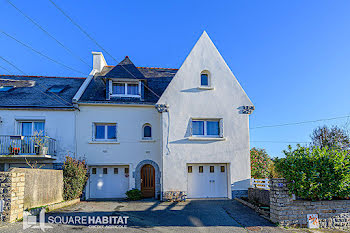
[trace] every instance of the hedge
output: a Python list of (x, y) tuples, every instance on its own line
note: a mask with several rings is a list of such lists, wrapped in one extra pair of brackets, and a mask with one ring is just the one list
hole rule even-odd
[(299, 198), (313, 200), (349, 199), (350, 195), (350, 156), (348, 155), (348, 151), (343, 151), (335, 149), (323, 148), (310, 148), (298, 146), (294, 151), (290, 146), (288, 151), (284, 151), (286, 157), (275, 161), (276, 168), (283, 177), (289, 181), (288, 185), (290, 192), (294, 194)]

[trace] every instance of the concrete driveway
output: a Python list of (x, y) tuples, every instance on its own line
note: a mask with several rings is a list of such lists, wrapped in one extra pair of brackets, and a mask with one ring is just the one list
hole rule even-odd
[[(127, 228), (93, 228), (83, 225), (55, 224), (45, 224), (53, 228), (46, 229), (46, 232), (147, 232), (213, 232), (217, 233), (222, 232), (296, 232), (295, 229), (289, 230), (276, 227), (268, 221), (262, 218), (250, 209), (233, 200), (191, 200), (184, 202), (176, 203), (153, 201), (136, 201), (132, 202), (122, 201), (104, 201), (84, 202), (52, 212), (46, 214), (46, 218), (50, 217), (63, 216), (128, 216)], [(23, 223), (19, 222), (0, 227), (0, 232), (41, 232), (41, 230), (30, 228), (23, 230)], [(302, 230), (297, 231), (302, 233)]]

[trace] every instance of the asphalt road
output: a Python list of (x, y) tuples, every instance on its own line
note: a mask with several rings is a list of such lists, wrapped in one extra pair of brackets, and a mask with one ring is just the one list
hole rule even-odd
[[(216, 233), (235, 232), (264, 232), (268, 233), (281, 232), (310, 232), (306, 230), (286, 229), (277, 227), (268, 221), (258, 215), (252, 210), (233, 200), (191, 200), (184, 202), (176, 203), (153, 201), (137, 201), (133, 202), (119, 201), (82, 202), (73, 206), (67, 207), (55, 212), (46, 213), (46, 221), (51, 218), (51, 222), (69, 221), (70, 217), (80, 219), (80, 224), (76, 225), (72, 224), (45, 224), (46, 227), (45, 232), (65, 233), (68, 232), (165, 232), (174, 232), (179, 233), (186, 232), (212, 232)], [(120, 220), (119, 224), (125, 224), (126, 228), (116, 227), (92, 227), (81, 221), (84, 216), (89, 219), (105, 216), (114, 217), (115, 221)], [(34, 225), (30, 225), (27, 229), (23, 230), (23, 222), (19, 222), (0, 226), (0, 233), (35, 232), (43, 232), (38, 228), (39, 222)], [(120, 215), (125, 218), (119, 219)]]

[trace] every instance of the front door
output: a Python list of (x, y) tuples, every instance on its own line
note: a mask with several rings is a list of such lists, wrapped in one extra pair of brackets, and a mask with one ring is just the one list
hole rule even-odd
[(147, 164), (143, 166), (141, 170), (141, 190), (143, 197), (147, 198), (151, 197), (155, 197), (155, 170), (153, 166), (148, 164)]

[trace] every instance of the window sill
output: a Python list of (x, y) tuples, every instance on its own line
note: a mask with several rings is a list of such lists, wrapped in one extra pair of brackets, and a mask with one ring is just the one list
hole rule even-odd
[(188, 140), (193, 141), (225, 141), (226, 139), (226, 137), (188, 137)]
[(149, 139), (143, 139), (139, 141), (142, 142), (154, 142), (157, 140), (151, 139), (147, 140)]
[(126, 95), (114, 94), (110, 94), (110, 97), (120, 97), (124, 98), (122, 97), (129, 98), (141, 98), (141, 96), (139, 95)]
[(120, 144), (120, 142), (116, 141), (89, 141), (89, 144)]
[(214, 87), (211, 87), (207, 86), (209, 87), (203, 86), (199, 86), (198, 89), (203, 90), (214, 90)]

